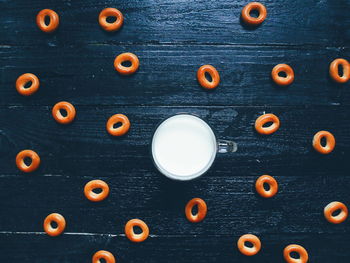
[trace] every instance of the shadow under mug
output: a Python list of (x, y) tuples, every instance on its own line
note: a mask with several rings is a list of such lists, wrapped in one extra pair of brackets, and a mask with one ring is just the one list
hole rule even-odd
[(237, 152), (237, 145), (235, 142), (226, 140), (218, 140), (212, 128), (202, 119), (192, 114), (186, 113), (179, 113), (167, 118), (160, 123), (153, 134), (151, 148), (153, 161), (156, 167), (162, 174), (171, 179), (183, 181), (191, 180), (199, 177), (209, 170), (215, 159), (217, 153)]

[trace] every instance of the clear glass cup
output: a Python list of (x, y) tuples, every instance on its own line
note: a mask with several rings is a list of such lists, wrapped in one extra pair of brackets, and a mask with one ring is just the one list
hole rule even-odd
[(218, 140), (212, 128), (202, 119), (192, 114), (184, 113), (180, 113), (163, 120), (158, 126), (153, 135), (151, 148), (153, 161), (156, 167), (162, 174), (171, 179), (183, 181), (191, 180), (199, 177), (209, 170), (215, 159), (217, 153), (231, 153), (237, 151), (237, 143), (227, 140)]

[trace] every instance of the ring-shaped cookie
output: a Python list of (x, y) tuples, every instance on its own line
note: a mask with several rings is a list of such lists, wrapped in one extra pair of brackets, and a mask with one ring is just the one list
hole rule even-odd
[[(220, 76), (216, 68), (211, 65), (204, 65), (200, 67), (197, 72), (197, 79), (200, 85), (205, 88), (208, 89), (213, 89), (217, 87), (219, 85), (220, 81)], [(206, 77), (206, 73), (210, 75), (211, 79), (211, 81), (209, 81)]]
[[(64, 230), (66, 226), (66, 222), (64, 217), (61, 215), (57, 213), (52, 213), (45, 218), (43, 226), (46, 233), (51, 236), (57, 236), (61, 234)], [(51, 224), (54, 221), (57, 225), (56, 229), (55, 227), (54, 229)]]
[[(348, 209), (345, 204), (337, 201), (336, 201), (329, 203), (324, 209), (324, 215), (327, 221), (334, 224), (339, 224), (345, 221), (348, 216)], [(338, 210), (340, 210), (340, 212), (338, 215), (334, 216), (333, 215), (334, 212)]]
[[(16, 89), (18, 93), (24, 96), (29, 96), (35, 93), (39, 89), (40, 83), (38, 77), (31, 73), (25, 73), (17, 78), (16, 83)], [(30, 83), (31, 81), (31, 85), (27, 88), (24, 86), (28, 83)]]
[[(308, 260), (308, 254), (306, 250), (306, 249), (299, 245), (295, 244), (291, 244), (286, 247), (285, 248), (283, 252), (284, 258), (287, 263), (306, 263)], [(291, 257), (291, 253), (294, 252), (298, 254), (299, 256), (299, 258), (295, 258)]]
[[(127, 222), (125, 226), (125, 232), (126, 236), (130, 241), (135, 242), (142, 242), (146, 240), (148, 238), (149, 234), (149, 229), (146, 223), (143, 221), (139, 219), (132, 219)], [(134, 229), (132, 228), (137, 227), (141, 228), (142, 232), (139, 234), (135, 234)]]
[[(264, 135), (268, 135), (273, 133), (277, 131), (279, 129), (280, 125), (280, 121), (278, 117), (276, 115), (272, 114), (266, 114), (259, 116), (256, 120), (255, 124), (255, 128), (257, 132)], [(266, 127), (264, 127), (265, 124), (271, 122), (273, 123), (270, 126)]]
[(114, 256), (113, 255), (113, 254), (108, 251), (102, 250), (100, 250), (95, 253), (92, 258), (92, 263), (101, 263), (101, 259), (105, 259), (103, 260), (107, 263), (115, 263), (116, 261)]
[[(59, 25), (59, 18), (58, 14), (54, 11), (50, 9), (43, 9), (37, 14), (36, 21), (37, 25), (42, 32), (50, 33), (56, 30)], [(49, 22), (48, 26), (45, 22), (45, 18), (48, 17), (49, 17)]]
[[(322, 154), (328, 154), (332, 152), (334, 150), (336, 142), (334, 137), (333, 134), (327, 131), (320, 131), (316, 133), (313, 138), (312, 144), (315, 150)], [(321, 142), (322, 138), (325, 138), (326, 140), (326, 145), (324, 146), (322, 146)]]
[[(87, 199), (91, 200), (89, 201), (98, 202), (104, 200), (109, 194), (109, 188), (108, 184), (101, 180), (92, 180), (87, 183), (84, 188), (84, 193)], [(95, 189), (101, 189), (101, 192), (99, 193), (95, 193), (93, 190)]]
[[(239, 251), (243, 254), (247, 256), (252, 256), (256, 254), (260, 251), (261, 247), (261, 243), (260, 239), (256, 236), (251, 234), (246, 234), (242, 236), (241, 236), (238, 241), (237, 244)], [(252, 247), (249, 247), (244, 244), (247, 242), (248, 242), (252, 244)]]
[[(194, 223), (201, 222), (205, 217), (207, 213), (207, 206), (204, 200), (203, 200), (199, 198), (192, 198), (187, 204), (185, 208), (185, 213), (186, 217), (189, 221)], [(195, 216), (192, 212), (193, 207), (196, 206), (197, 204), (198, 211), (196, 215)]]
[[(271, 74), (272, 78), (277, 85), (282, 86), (287, 86), (291, 84), (294, 80), (294, 72), (292, 68), (289, 65), (285, 64), (277, 64), (272, 70)], [(284, 72), (286, 76), (284, 77), (283, 77), (278, 74), (282, 72)]]
[[(19, 169), (23, 172), (29, 173), (34, 171), (39, 167), (40, 163), (40, 159), (39, 155), (35, 152), (31, 150), (24, 150), (20, 152), (19, 152), (16, 157), (16, 164), (18, 168)], [(23, 161), (27, 158), (29, 158), (31, 161), (30, 165), (28, 165)]]
[[(99, 15), (99, 23), (102, 28), (107, 31), (111, 32), (119, 30), (123, 24), (124, 19), (123, 15), (118, 9), (114, 8), (106, 8), (102, 10)], [(114, 17), (116, 20), (113, 22), (108, 22), (107, 19), (109, 17)]]
[[(252, 2), (248, 4), (242, 9), (241, 15), (242, 19), (246, 24), (255, 26), (260, 24), (266, 19), (267, 13), (266, 7), (262, 4), (258, 2)], [(251, 11), (252, 11), (255, 10), (259, 13), (259, 16), (258, 17), (254, 17), (250, 15)]]
[[(76, 113), (75, 107), (70, 103), (65, 101), (63, 101), (54, 105), (53, 109), (52, 110), (52, 115), (53, 117), (56, 121), (57, 122), (61, 124), (68, 124), (72, 122), (75, 119)], [(63, 116), (61, 112), (61, 110), (63, 110), (66, 112), (66, 116)]]
[[(114, 62), (114, 66), (117, 72), (118, 71), (120, 74), (125, 75), (129, 75), (134, 73), (138, 70), (139, 66), (139, 60), (137, 56), (135, 54), (131, 53), (122, 53), (115, 58)], [(124, 66), (121, 64), (127, 61), (128, 61), (132, 64), (129, 66)]]
[[(121, 136), (127, 133), (130, 127), (130, 122), (126, 115), (120, 114), (115, 114), (108, 119), (106, 126), (107, 131), (110, 135), (115, 136)], [(121, 123), (121, 126), (116, 128), (114, 128), (114, 125), (118, 123)]]
[[(335, 59), (330, 65), (329, 69), (329, 73), (332, 79), (337, 82), (339, 83), (343, 83), (347, 82), (350, 78), (350, 63), (345, 59), (337, 58), (339, 59)], [(343, 72), (342, 77), (339, 73), (339, 66), (342, 66), (343, 70)]]
[[(278, 191), (278, 184), (276, 180), (271, 176), (267, 175), (261, 175), (256, 181), (255, 186), (256, 190), (259, 194), (260, 195), (265, 198), (270, 198), (274, 196)], [(268, 184), (269, 185), (269, 189), (267, 191), (264, 187), (264, 184)]]

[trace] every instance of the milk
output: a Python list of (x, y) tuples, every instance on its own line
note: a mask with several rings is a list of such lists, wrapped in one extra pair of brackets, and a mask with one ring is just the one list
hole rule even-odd
[(173, 179), (184, 180), (192, 179), (201, 175), (209, 169), (215, 158), (217, 150), (217, 144), (215, 135), (209, 125), (201, 119), (195, 116), (186, 114), (179, 114), (169, 118), (160, 124), (154, 134), (152, 142), (152, 155), (155, 163), (160, 172)]

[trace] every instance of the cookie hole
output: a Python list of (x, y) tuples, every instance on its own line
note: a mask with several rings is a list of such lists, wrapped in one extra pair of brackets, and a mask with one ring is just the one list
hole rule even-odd
[(50, 224), (51, 228), (55, 228), (54, 229), (58, 228), (58, 226), (57, 222), (53, 221), (51, 221)]
[(273, 125), (273, 123), (274, 122), (270, 121), (265, 123), (261, 126), (264, 128), (267, 128)]
[(133, 229), (134, 233), (137, 235), (141, 234), (143, 232), (141, 228), (138, 226), (134, 226)]
[(284, 78), (288, 77), (287, 76), (286, 72), (282, 71), (280, 71), (279, 73), (278, 71), (278, 76)]
[(28, 81), (24, 84), (23, 88), (24, 86), (24, 89), (29, 89), (32, 85), (32, 81)]
[(258, 18), (260, 14), (258, 10), (256, 9), (252, 9), (249, 13), (250, 16), (254, 18)]
[(64, 109), (59, 109), (59, 111), (62, 116), (63, 117), (67, 117), (68, 115), (67, 111)]
[(344, 69), (343, 65), (339, 64), (338, 67), (338, 73), (340, 77), (343, 77), (344, 73)]
[(293, 250), (290, 254), (290, 257), (294, 259), (299, 259), (300, 257), (299, 253), (298, 253), (294, 251)]
[(207, 72), (205, 72), (205, 77), (207, 81), (212, 82), (213, 80), (211, 74), (210, 74)]
[(102, 191), (102, 188), (94, 188), (93, 190), (92, 188), (92, 192), (96, 194), (98, 194), (102, 193), (103, 189)]
[(113, 129), (116, 129), (121, 127), (122, 126), (122, 122), (117, 122), (113, 124)]
[(338, 210), (333, 211), (331, 215), (333, 217), (339, 216), (342, 210), (340, 209), (336, 209)]
[(320, 140), (320, 143), (322, 147), (326, 147), (327, 143), (327, 139), (324, 137), (323, 136)]
[(192, 208), (191, 213), (194, 217), (195, 216), (198, 214), (198, 205), (194, 205)]
[(263, 187), (265, 191), (269, 191), (270, 189), (270, 185), (269, 184), (265, 182), (264, 184), (263, 182)]
[(23, 161), (25, 165), (29, 167), (32, 163), (32, 159), (29, 157), (25, 157)]
[(109, 16), (106, 18), (106, 22), (109, 23), (113, 23), (117, 21), (117, 18), (114, 16)]
[(249, 248), (253, 248), (254, 247), (253, 243), (249, 242), (250, 241), (245, 241), (244, 244), (245, 247)]
[(44, 22), (46, 26), (49, 26), (51, 21), (50, 16), (46, 15), (44, 18)]
[(120, 64), (125, 67), (131, 67), (132, 65), (131, 61), (127, 60), (124, 61)]

